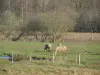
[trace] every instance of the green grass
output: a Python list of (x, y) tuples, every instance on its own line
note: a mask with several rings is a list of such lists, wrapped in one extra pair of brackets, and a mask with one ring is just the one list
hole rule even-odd
[[(55, 63), (52, 63), (52, 61), (46, 61), (48, 60), (42, 61), (44, 60), (39, 61), (33, 60), (31, 61), (33, 62), (25, 61), (14, 62), (14, 64), (11, 64), (11, 61), (6, 60), (2, 59), (0, 59), (0, 71), (1, 75), (7, 75), (6, 73), (2, 71), (2, 68), (9, 68), (9, 66), (12, 70), (15, 75), (18, 75), (14, 73), (16, 70), (16, 72), (20, 72), (21, 75), (21, 72), (24, 72), (28, 75), (28, 74), (29, 73), (29, 75), (33, 75), (31, 74), (29, 72), (30, 72), (33, 73), (31, 72), (38, 73), (38, 71), (41, 75), (45, 75), (46, 73), (54, 73), (50, 75), (57, 75), (55, 74), (59, 75), (56, 71), (56, 73), (53, 72), (53, 69), (52, 72), (49, 71), (51, 71), (48, 67), (48, 66), (52, 66), (53, 68), (58, 67), (61, 69), (62, 68), (67, 68), (74, 67), (83, 68), (96, 69), (100, 70), (100, 42), (94, 42), (90, 41), (84, 42), (69, 42), (71, 41), (68, 42), (62, 43), (68, 47), (68, 51), (66, 55), (66, 52), (62, 57), (59, 53), (56, 57), (56, 59)], [(9, 53), (14, 52), (12, 53), (26, 54), (30, 55), (30, 53), (32, 53), (32, 57), (33, 56), (41, 57), (52, 58), (52, 55), (54, 51), (50, 52), (44, 52), (43, 48), (45, 44), (46, 43), (34, 42), (25, 42), (17, 41), (19, 42), (5, 41), (0, 41), (0, 56), (3, 56), (3, 53)], [(82, 52), (81, 57), (81, 66), (78, 66), (78, 64), (76, 64), (76, 61), (77, 53), (83, 51), (86, 50), (88, 50), (86, 51), (91, 53), (85, 53), (83, 54)], [(55, 48), (57, 45), (57, 43), (54, 43), (53, 46), (53, 50), (55, 50)], [(41, 70), (45, 68), (50, 72), (46, 72), (46, 70)], [(10, 75), (9, 73), (8, 75)], [(71, 75), (70, 73), (69, 75)], [(28, 69), (25, 69), (26, 68)], [(22, 71), (21, 70), (22, 68)]]

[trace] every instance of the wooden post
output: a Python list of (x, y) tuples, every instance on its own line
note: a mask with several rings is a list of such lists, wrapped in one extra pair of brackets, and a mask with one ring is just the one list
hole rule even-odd
[(79, 62), (81, 61), (80, 58), (80, 52), (78, 55), (78, 61), (79, 67), (81, 63)]
[(30, 55), (30, 61), (32, 61), (32, 55), (31, 57), (32, 52)]
[(76, 65), (77, 63), (77, 54), (76, 56)]
[(94, 37), (92, 35), (92, 40), (94, 40)]
[(13, 51), (12, 54), (12, 63), (14, 63), (13, 58)]
[(52, 60), (53, 58), (53, 64), (55, 61), (55, 55), (54, 57), (55, 54), (53, 52), (53, 56)]

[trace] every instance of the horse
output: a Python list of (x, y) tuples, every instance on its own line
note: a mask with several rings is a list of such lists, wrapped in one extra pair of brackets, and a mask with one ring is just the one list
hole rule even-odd
[(48, 44), (45, 44), (44, 49), (45, 53), (47, 51), (50, 51), (52, 47), (53, 46), (49, 43), (47, 43)]
[(55, 54), (56, 56), (57, 52), (64, 53), (66, 52), (68, 48), (60, 43), (56, 48), (55, 51), (56, 49)]

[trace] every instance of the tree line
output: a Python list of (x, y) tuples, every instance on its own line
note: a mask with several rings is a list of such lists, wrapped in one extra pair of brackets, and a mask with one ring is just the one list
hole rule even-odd
[(100, 0), (0, 0), (0, 35), (3, 35), (7, 40), (10, 36), (14, 42), (20, 39), (20, 37), (25, 36), (34, 36), (38, 42), (39, 41), (44, 42), (48, 40), (51, 42), (55, 42), (58, 39), (64, 34), (61, 33), (68, 32), (100, 32), (100, 21), (99, 23), (100, 17), (100, 6), (99, 4)]

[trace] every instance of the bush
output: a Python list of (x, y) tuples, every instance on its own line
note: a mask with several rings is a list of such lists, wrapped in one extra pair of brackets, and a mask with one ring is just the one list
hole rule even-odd
[[(26, 54), (22, 54), (14, 53), (13, 56), (13, 60), (16, 61), (25, 60), (29, 60), (29, 56)], [(12, 54), (10, 53), (2, 53), (5, 55), (9, 56), (11, 58), (8, 60), (12, 60), (11, 56), (12, 58)]]

